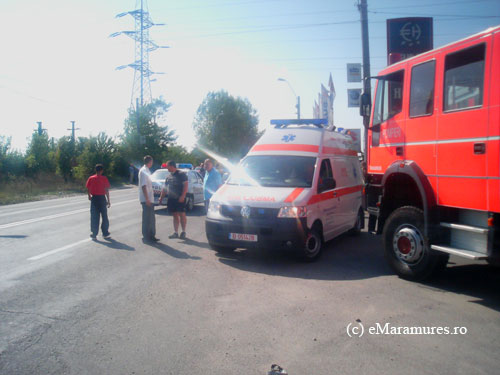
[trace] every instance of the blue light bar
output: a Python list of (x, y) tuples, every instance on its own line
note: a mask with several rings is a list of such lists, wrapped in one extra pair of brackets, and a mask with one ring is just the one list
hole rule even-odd
[(274, 125), (284, 126), (289, 125), (314, 125), (320, 127), (321, 127), (328, 124), (328, 119), (275, 119), (270, 121), (271, 124)]

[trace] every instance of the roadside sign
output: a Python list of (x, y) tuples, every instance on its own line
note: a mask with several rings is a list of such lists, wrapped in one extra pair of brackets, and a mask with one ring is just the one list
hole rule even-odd
[(361, 82), (361, 64), (359, 63), (347, 63), (347, 82)]
[(403, 18), (387, 19), (387, 53), (389, 57), (392, 54), (401, 54), (405, 58), (413, 56), (429, 50), (433, 49), (433, 17), (410, 17), (408, 18)]
[(350, 89), (346, 90), (349, 92), (347, 93), (348, 99), (348, 107), (350, 108), (352, 107), (359, 108), (360, 105), (361, 89)]

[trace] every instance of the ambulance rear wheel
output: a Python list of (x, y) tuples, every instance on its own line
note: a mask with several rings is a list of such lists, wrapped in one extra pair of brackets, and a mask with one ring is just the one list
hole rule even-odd
[(354, 227), (350, 230), (350, 234), (353, 235), (358, 235), (360, 234), (362, 229), (364, 226), (364, 212), (362, 208), (360, 208), (358, 212), (357, 218)]
[(300, 259), (306, 262), (312, 262), (318, 259), (321, 254), (323, 241), (320, 230), (319, 231), (318, 226), (313, 226), (312, 230), (309, 230), (307, 235), (306, 240), (302, 248), (298, 249), (298, 255)]
[(423, 211), (417, 207), (406, 206), (397, 209), (390, 215), (385, 223), (383, 233), (383, 240), (386, 259), (395, 272), (402, 278), (410, 280), (423, 280), (429, 277), (442, 262), (438, 254), (430, 249), (429, 243), (428, 239), (424, 236), (424, 218)]

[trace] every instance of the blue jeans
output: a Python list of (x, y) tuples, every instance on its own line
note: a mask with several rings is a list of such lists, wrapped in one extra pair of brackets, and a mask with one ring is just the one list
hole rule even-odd
[(100, 218), (102, 215), (102, 219), (101, 230), (103, 235), (105, 236), (109, 234), (109, 222), (107, 214), (107, 207), (106, 198), (103, 194), (98, 196), (92, 196), (91, 201), (90, 213), (91, 215), (91, 233), (97, 237), (99, 230), (99, 226)]

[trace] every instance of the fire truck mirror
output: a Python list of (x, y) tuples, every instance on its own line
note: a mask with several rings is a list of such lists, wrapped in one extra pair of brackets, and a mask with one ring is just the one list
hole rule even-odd
[(369, 117), (371, 113), (371, 97), (369, 93), (363, 93), (360, 98), (360, 115), (364, 117)]

